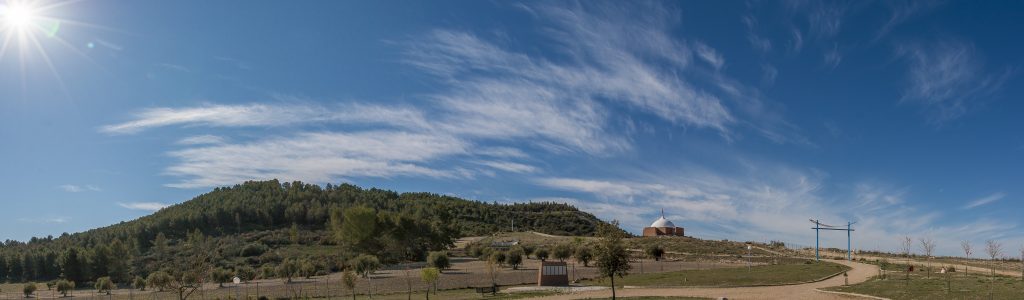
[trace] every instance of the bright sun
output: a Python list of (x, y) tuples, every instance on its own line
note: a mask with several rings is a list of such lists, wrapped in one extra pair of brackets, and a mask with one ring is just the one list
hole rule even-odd
[(1, 11), (3, 14), (0, 14), (9, 27), (19, 30), (23, 30), (32, 24), (35, 18), (35, 13), (33, 8), (24, 4), (12, 4)]

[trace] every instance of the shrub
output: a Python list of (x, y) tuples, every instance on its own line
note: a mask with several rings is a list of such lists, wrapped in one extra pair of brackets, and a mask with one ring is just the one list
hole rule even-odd
[(522, 248), (514, 248), (506, 254), (505, 261), (508, 265), (512, 266), (513, 270), (518, 270), (519, 265), (521, 265), (523, 261), (524, 254)]
[(573, 250), (571, 246), (567, 244), (560, 244), (554, 247), (553, 254), (554, 258), (560, 261), (564, 261), (572, 256)]
[(593, 255), (592, 251), (589, 247), (584, 246), (578, 247), (574, 255), (577, 261), (582, 262), (585, 267), (589, 267), (589, 262), (593, 259)]
[(489, 260), (498, 264), (503, 267), (507, 254), (503, 251), (496, 251), (494, 252), (493, 252)]
[(23, 288), (23, 292), (26, 298), (30, 297), (37, 289), (38, 288), (35, 283), (31, 282), (25, 284)]
[(104, 292), (108, 295), (110, 295), (110, 291), (112, 290), (114, 285), (110, 278), (111, 277), (102, 277), (98, 279), (97, 279), (94, 286), (98, 293), (104, 293)]
[(442, 271), (451, 267), (451, 263), (447, 253), (442, 251), (435, 252), (430, 252), (427, 259), (427, 264), (431, 267), (437, 268), (437, 269)]
[(133, 281), (132, 286), (133, 288), (138, 289), (144, 291), (145, 289), (146, 284), (145, 279), (139, 276), (136, 276)]
[(539, 248), (534, 251), (534, 254), (538, 260), (544, 261), (548, 258), (549, 254), (548, 250), (545, 248)]
[(63, 295), (65, 297), (67, 297), (68, 293), (75, 289), (75, 282), (71, 281), (63, 280), (64, 279), (60, 280), (56, 283), (56, 285), (57, 291)]
[(241, 256), (246, 257), (260, 256), (268, 251), (269, 247), (262, 243), (251, 243), (242, 248), (241, 252)]

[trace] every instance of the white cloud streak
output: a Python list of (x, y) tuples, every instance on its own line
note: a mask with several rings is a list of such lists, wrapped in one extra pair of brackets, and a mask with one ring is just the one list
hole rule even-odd
[(1002, 192), (998, 192), (991, 195), (973, 200), (966, 204), (962, 209), (971, 209), (998, 201), (1006, 197), (1006, 194)]
[(223, 137), (212, 135), (199, 135), (185, 138), (178, 141), (177, 144), (182, 145), (198, 145), (217, 144), (221, 144), (225, 143), (225, 139)]
[(390, 131), (370, 131), (355, 133), (305, 133), (292, 137), (272, 138), (244, 144), (227, 144), (192, 148), (171, 152), (180, 162), (166, 169), (168, 174), (186, 178), (181, 182), (167, 185), (172, 187), (187, 188), (206, 187), (252, 180), (278, 178), (297, 179), (314, 182), (330, 182), (344, 176), (388, 177), (399, 176), (456, 177), (464, 175), (454, 171), (435, 170), (420, 164), (448, 156), (467, 153), (468, 143), (453, 137)]
[(66, 184), (58, 186), (58, 188), (64, 191), (73, 193), (86, 192), (99, 192), (103, 190), (97, 186), (93, 185), (80, 185)]
[(128, 203), (117, 203), (118, 206), (128, 209), (133, 210), (137, 210), (154, 212), (169, 206), (170, 205), (162, 203), (154, 202), (130, 202)]

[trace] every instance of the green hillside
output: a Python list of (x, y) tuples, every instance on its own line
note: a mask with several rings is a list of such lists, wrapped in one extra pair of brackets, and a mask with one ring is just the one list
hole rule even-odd
[[(190, 248), (202, 241), (212, 266), (231, 269), (252, 268), (258, 273), (293, 258), (309, 258), (321, 272), (337, 270), (340, 262), (356, 255), (369, 252), (387, 263), (422, 260), (428, 252), (448, 248), (457, 237), (485, 235), (507, 229), (514, 219), (517, 230), (528, 230), (551, 234), (591, 236), (600, 220), (569, 205), (553, 203), (528, 203), (508, 204), (488, 203), (429, 193), (401, 193), (378, 189), (365, 189), (349, 184), (320, 186), (298, 182), (284, 183), (274, 180), (254, 182), (220, 188), (142, 218), (76, 234), (64, 234), (59, 237), (35, 238), (27, 242), (8, 241), (0, 245), (0, 282), (46, 281), (64, 277), (81, 283), (109, 275), (116, 282), (125, 283), (135, 276), (144, 276), (159, 270), (171, 270), (175, 264), (189, 261), (196, 251)], [(336, 229), (344, 223), (347, 209), (361, 207), (370, 209), (370, 239), (358, 245), (349, 245), (336, 235)]]

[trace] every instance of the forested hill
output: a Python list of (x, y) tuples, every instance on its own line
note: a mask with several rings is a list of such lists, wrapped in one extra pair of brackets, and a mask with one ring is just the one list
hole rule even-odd
[[(482, 235), (509, 230), (513, 220), (518, 231), (529, 230), (558, 235), (592, 235), (600, 221), (592, 215), (565, 204), (551, 203), (500, 204), (466, 200), (454, 197), (428, 193), (400, 193), (378, 189), (365, 189), (349, 184), (320, 186), (298, 182), (284, 183), (273, 180), (248, 182), (231, 187), (220, 188), (138, 219), (84, 232), (52, 238), (35, 238), (26, 243), (10, 241), (0, 245), (0, 281), (50, 280), (69, 273), (78, 274), (80, 282), (106, 276), (141, 276), (165, 268), (181, 255), (178, 250), (192, 235), (199, 234), (214, 241), (216, 260), (221, 267), (232, 268), (242, 265), (258, 266), (277, 263), (286, 258), (271, 249), (306, 249), (301, 251), (283, 251), (299, 254), (330, 252), (341, 257), (367, 252), (373, 253), (386, 262), (421, 259), (428, 250), (439, 250), (450, 245), (456, 237)], [(372, 240), (359, 241), (359, 246), (347, 245), (336, 237), (348, 211), (353, 208), (371, 208)], [(308, 250), (319, 247), (333, 249), (329, 251)], [(112, 260), (127, 260), (119, 265)]]

